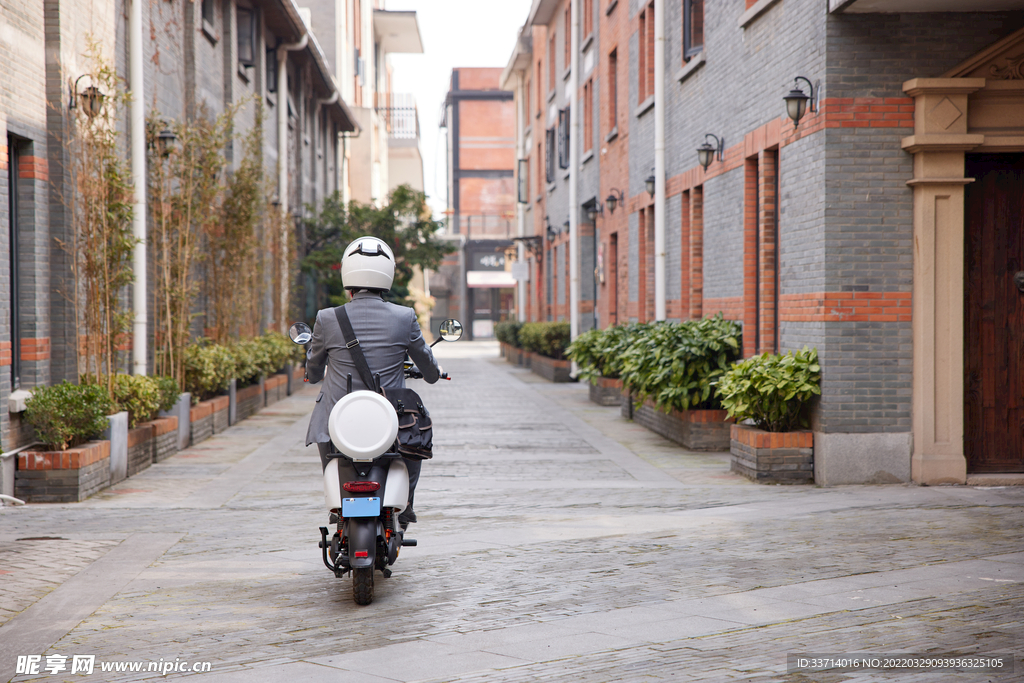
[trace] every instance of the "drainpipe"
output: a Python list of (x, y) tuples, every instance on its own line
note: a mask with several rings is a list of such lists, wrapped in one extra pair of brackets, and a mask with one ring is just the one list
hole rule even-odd
[[(519, 160), (525, 158), (525, 129), (526, 113), (524, 107), (525, 88), (521, 70), (516, 72), (517, 86), (517, 172), (519, 172)], [(517, 284), (517, 318), (519, 322), (526, 322), (525, 304), (526, 300), (527, 284), (526, 280), (520, 280)], [(525, 234), (525, 224), (526, 218), (524, 205), (517, 201), (518, 219), (518, 237), (523, 238)], [(526, 263), (524, 242), (521, 238), (517, 245), (517, 263), (522, 264)]]
[[(570, 0), (571, 24), (571, 66), (569, 87), (570, 95), (570, 135), (569, 150), (570, 154), (569, 203), (570, 287), (570, 335), (573, 340), (579, 335), (579, 266), (578, 223), (579, 213), (577, 184), (579, 160), (579, 117), (577, 95), (579, 62), (578, 58), (579, 42), (579, 0)], [(576, 370), (574, 362), (573, 376)]]
[(654, 106), (655, 126), (655, 168), (654, 243), (655, 257), (654, 261), (655, 319), (661, 321), (666, 320), (665, 233), (666, 198), (665, 193), (665, 113), (666, 109), (665, 74), (665, 0), (655, 0), (654, 23), (655, 40), (654, 53), (654, 68), (655, 102)]
[(289, 266), (286, 248), (289, 234), (288, 187), (288, 137), (287, 133), (288, 111), (288, 95), (287, 52), (305, 49), (308, 42), (308, 31), (304, 30), (303, 37), (296, 43), (279, 45), (276, 51), (278, 63), (277, 83), (278, 99), (278, 190), (279, 204), (282, 216), (280, 266), (281, 275), (279, 332), (285, 333), (287, 329), (287, 304), (289, 297)]
[(134, 188), (133, 215), (133, 236), (137, 242), (133, 251), (133, 319), (132, 355), (133, 375), (147, 375), (148, 320), (146, 227), (147, 223), (146, 194), (147, 187), (143, 63), (141, 0), (131, 0), (129, 27), (129, 73), (131, 97), (130, 110), (131, 170)]

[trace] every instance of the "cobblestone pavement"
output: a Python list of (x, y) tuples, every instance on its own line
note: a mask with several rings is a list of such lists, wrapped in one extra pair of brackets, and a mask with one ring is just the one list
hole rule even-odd
[[(0, 508), (0, 628), (0, 681), (13, 676), (13, 654), (95, 654), (97, 662), (210, 661), (213, 670), (193, 678), (214, 681), (655, 681), (1024, 681), (1020, 641), (1024, 616), (1024, 490), (1012, 488), (881, 486), (866, 487), (758, 486), (728, 472), (728, 454), (692, 454), (619, 417), (618, 409), (590, 405), (583, 385), (553, 385), (497, 359), (495, 344), (461, 343), (437, 347), (454, 382), (416, 386), (433, 412), (436, 458), (425, 464), (417, 498), (419, 547), (404, 549), (390, 580), (377, 575), (375, 600), (369, 608), (352, 604), (350, 579), (335, 580), (320, 564), (317, 527), (326, 522), (317, 456), (301, 445), (316, 389), (311, 388), (83, 503)], [(786, 654), (791, 652), (1014, 654), (1014, 673), (966, 674), (925, 672), (787, 673)], [(150, 680), (160, 672), (98, 672), (84, 680)], [(40, 673), (12, 680), (83, 680), (82, 675)], [(66, 616), (67, 627), (51, 622), (55, 612)], [(67, 540), (16, 541), (45, 535)]]

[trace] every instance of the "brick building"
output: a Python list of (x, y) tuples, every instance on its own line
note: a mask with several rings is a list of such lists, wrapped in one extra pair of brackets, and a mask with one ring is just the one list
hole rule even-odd
[[(1024, 142), (1024, 2), (970, 2), (912, 2), (908, 0), (683, 0), (536, 0), (506, 71), (506, 83), (529, 112), (516, 132), (530, 175), (530, 193), (520, 199), (530, 248), (523, 248), (531, 267), (525, 311), (528, 320), (561, 319), (569, 314), (565, 222), (578, 221), (578, 331), (589, 324), (587, 273), (596, 273), (597, 324), (602, 327), (631, 320), (684, 319), (720, 313), (743, 324), (744, 355), (816, 346), (823, 364), (822, 398), (812, 407), (817, 481), (826, 484), (870, 482), (962, 482), (989, 473), (1024, 471), (1022, 363), (1024, 300), (1013, 277), (1024, 268), (1020, 204)], [(571, 106), (581, 113), (570, 119), (568, 146), (578, 148), (575, 167), (562, 168), (559, 162), (560, 118)], [(797, 86), (813, 99), (797, 125), (788, 115), (784, 96)], [(697, 148), (706, 142), (716, 151), (706, 169), (698, 161)], [(596, 255), (588, 261), (587, 245), (597, 241)], [(593, 215), (597, 239), (586, 231)]]
[(470, 339), (492, 338), (494, 324), (513, 315), (514, 282), (510, 271), (511, 261), (505, 257), (516, 233), (514, 174), (515, 161), (515, 112), (511, 93), (499, 89), (500, 68), (458, 68), (453, 69), (441, 127), (447, 129), (448, 220), (446, 234), (459, 248), (431, 278), (430, 291), (437, 301), (432, 314), (431, 330), (445, 317), (456, 317), (463, 321)]
[[(0, 5), (0, 223), (9, 238), (0, 241), (0, 398), (0, 438), (5, 452), (23, 445), (33, 437), (20, 418), (26, 390), (66, 379), (78, 381), (78, 333), (71, 304), (63, 294), (72, 278), (60, 241), (68, 241), (69, 229), (62, 198), (69, 188), (65, 139), (78, 80), (90, 67), (85, 57), (89, 41), (95, 37), (100, 55), (128, 82), (130, 0), (83, 3), (64, 0), (11, 0)], [(149, 112), (171, 121), (199, 115), (201, 105), (212, 116), (238, 104), (235, 133), (244, 133), (252, 124), (258, 94), (263, 98), (265, 168), (282, 210), (294, 216), (341, 187), (341, 133), (358, 131), (354, 115), (344, 102), (306, 15), (290, 0), (198, 0), (194, 2), (138, 2), (142, 22), (143, 92), (135, 94)], [(131, 142), (128, 106), (119, 125), (126, 155)], [(241, 155), (236, 142), (224, 150), (231, 170), (238, 167)], [(266, 311), (275, 310), (268, 287)]]

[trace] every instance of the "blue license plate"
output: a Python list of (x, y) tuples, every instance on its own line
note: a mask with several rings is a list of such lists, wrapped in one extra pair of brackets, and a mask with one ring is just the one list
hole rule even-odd
[(344, 498), (342, 501), (342, 517), (376, 517), (380, 515), (381, 509), (380, 497), (361, 497), (359, 498)]

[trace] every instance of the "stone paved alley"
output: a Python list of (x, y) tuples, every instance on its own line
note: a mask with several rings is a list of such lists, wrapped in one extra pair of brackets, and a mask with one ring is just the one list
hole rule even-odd
[[(0, 681), (11, 679), (18, 654), (96, 655), (97, 662), (180, 660), (212, 663), (212, 672), (191, 676), (201, 681), (667, 681), (1024, 680), (1020, 641), (1024, 628), (1024, 488), (889, 486), (823, 488), (757, 486), (728, 472), (728, 454), (691, 454), (620, 418), (618, 410), (589, 404), (585, 385), (554, 385), (498, 359), (495, 343), (461, 343), (437, 349), (454, 382), (418, 386), (435, 418), (435, 459), (425, 465), (417, 499), (419, 547), (404, 549), (390, 580), (377, 575), (375, 600), (369, 608), (352, 604), (350, 579), (336, 580), (320, 564), (317, 527), (326, 523), (317, 457), (301, 445), (317, 389), (304, 391), (80, 504), (0, 508)], [(1013, 653), (1014, 674), (889, 673), (786, 674), (787, 652)], [(97, 673), (90, 676), (41, 673), (12, 680), (138, 680), (161, 677), (155, 673)]]

